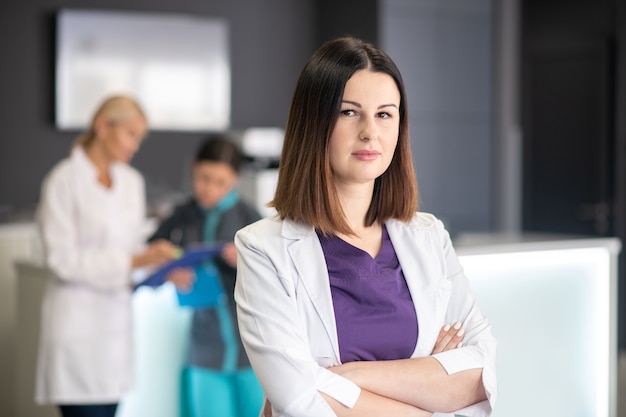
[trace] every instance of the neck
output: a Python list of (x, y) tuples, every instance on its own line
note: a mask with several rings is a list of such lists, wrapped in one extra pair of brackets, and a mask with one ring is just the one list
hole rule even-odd
[(337, 189), (344, 213), (348, 222), (355, 233), (359, 234), (359, 231), (365, 228), (365, 218), (371, 204), (373, 191), (373, 182), (369, 183), (344, 186), (337, 184)]
[(338, 236), (352, 245), (365, 251), (375, 258), (380, 251), (382, 244), (382, 225), (377, 222), (368, 226), (365, 225), (365, 218), (371, 204), (374, 182), (365, 184), (351, 185), (348, 187), (344, 187), (337, 185), (338, 192), (346, 218), (353, 232), (351, 235), (345, 235), (339, 232)]
[(112, 159), (108, 158), (101, 148), (96, 143), (92, 143), (89, 147), (84, 150), (88, 158), (94, 165), (98, 173), (98, 180), (105, 185), (109, 186), (111, 181), (109, 170), (112, 163)]

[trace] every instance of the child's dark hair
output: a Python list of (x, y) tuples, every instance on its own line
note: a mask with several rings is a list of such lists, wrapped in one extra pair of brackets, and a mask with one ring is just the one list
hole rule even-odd
[(195, 163), (204, 162), (221, 162), (229, 164), (238, 174), (244, 160), (244, 156), (238, 145), (233, 140), (227, 136), (221, 135), (215, 135), (207, 138), (198, 149), (194, 161)]

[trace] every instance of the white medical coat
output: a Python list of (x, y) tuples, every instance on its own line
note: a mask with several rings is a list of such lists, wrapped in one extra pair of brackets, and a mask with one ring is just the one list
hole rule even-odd
[(143, 177), (133, 168), (125, 164), (115, 163), (111, 166), (112, 186), (109, 190), (98, 182), (96, 169), (81, 147), (75, 147), (70, 157), (59, 162), (44, 179), (37, 215), (44, 247), (46, 264), (50, 274), (42, 305), (40, 338), (35, 399), (38, 403), (75, 404), (117, 402), (132, 385), (133, 361), (131, 299), (131, 257), (142, 247), (142, 227), (145, 217), (145, 189)]
[[(241, 337), (254, 370), (273, 408), (273, 417), (331, 417), (335, 415), (319, 392), (323, 392), (349, 407), (353, 406), (360, 394), (360, 388), (345, 378), (329, 371), (326, 367), (340, 364), (337, 333), (328, 275), (324, 255), (314, 228), (286, 220), (264, 219), (239, 231), (235, 240), (238, 251), (238, 273), (235, 293)], [(440, 329), (445, 325), (461, 321), (465, 330), (463, 347), (434, 355), (448, 373), (483, 367), (483, 382), (489, 399), (456, 412), (468, 416), (489, 416), (496, 399), (496, 381), (495, 366), (496, 344), (487, 319), (479, 310), (444, 226), (435, 216), (418, 212), (409, 223), (392, 220), (385, 223), (401, 266), (416, 309), (419, 326), (419, 338), (412, 357), (430, 356)]]

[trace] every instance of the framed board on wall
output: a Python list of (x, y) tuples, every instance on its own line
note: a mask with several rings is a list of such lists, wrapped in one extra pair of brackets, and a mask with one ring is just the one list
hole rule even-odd
[(112, 94), (128, 94), (136, 98), (145, 110), (152, 130), (212, 131), (228, 129), (230, 122), (230, 68), (228, 23), (222, 18), (172, 13), (79, 9), (62, 9), (57, 14), (57, 30), (55, 92), (55, 121), (57, 128), (64, 130), (81, 130), (90, 123), (89, 119), (102, 100)]

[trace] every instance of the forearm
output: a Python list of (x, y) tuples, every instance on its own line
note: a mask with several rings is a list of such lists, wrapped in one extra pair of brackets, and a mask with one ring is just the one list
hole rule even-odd
[(129, 287), (131, 283), (131, 256), (123, 251), (115, 249), (82, 249), (76, 250), (63, 248), (59, 249), (54, 248), (48, 251), (46, 260), (47, 266), (57, 277), (64, 281), (78, 283), (106, 289)]
[(361, 393), (354, 407), (350, 408), (345, 406), (324, 393), (320, 393), (328, 403), (337, 417), (350, 417), (354, 416), (363, 417), (378, 417), (382, 416), (389, 417), (430, 417), (434, 413), (423, 410), (415, 406), (370, 392), (362, 389)]
[(482, 381), (482, 369), (477, 368), (449, 374), (437, 360), (432, 357), (417, 358), (389, 361), (382, 361), (354, 362), (331, 368), (331, 370), (351, 380), (364, 390), (427, 410), (442, 412), (451, 412), (481, 401), (486, 399), (486, 395)]

